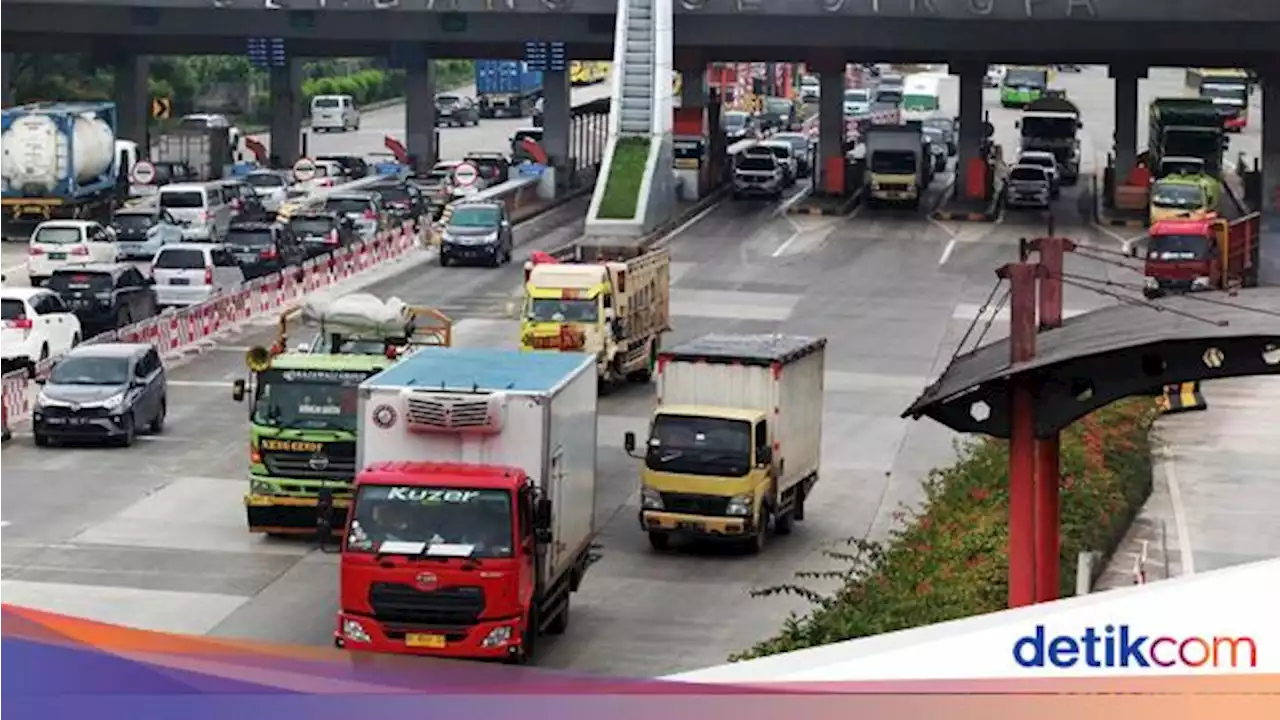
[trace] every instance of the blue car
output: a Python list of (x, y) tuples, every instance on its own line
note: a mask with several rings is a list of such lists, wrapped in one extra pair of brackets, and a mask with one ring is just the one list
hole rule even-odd
[(164, 245), (182, 242), (182, 228), (167, 210), (154, 205), (127, 207), (117, 211), (111, 222), (111, 226), (115, 231), (120, 259), (132, 259), (151, 260)]

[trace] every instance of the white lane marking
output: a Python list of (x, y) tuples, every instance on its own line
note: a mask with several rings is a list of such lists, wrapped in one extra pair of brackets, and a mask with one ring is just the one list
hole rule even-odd
[(11, 524), (10, 521), (0, 521), (0, 528), (8, 527)]
[(1098, 230), (1118, 243), (1122, 248), (1124, 252), (1128, 253), (1134, 243), (1146, 237), (1145, 233), (1127, 238), (1106, 226), (1100, 225), (1096, 225)]
[(791, 226), (792, 234), (772, 253), (771, 257), (777, 258), (784, 254), (789, 247), (802, 235), (802, 229), (788, 214), (784, 214), (780, 217)]
[(24, 261), (19, 264), (8, 266), (3, 267), (3, 271), (6, 273), (16, 272), (20, 272), (28, 266), (28, 261)]
[(245, 353), (252, 349), (248, 346), (228, 345), (215, 345), (209, 349), (216, 351), (225, 352)]
[(944, 265), (949, 260), (957, 244), (957, 239), (953, 236), (947, 243), (939, 260), (938, 265)]
[[(972, 304), (957, 304), (953, 312), (953, 320), (973, 320), (979, 317), (980, 306)], [(989, 307), (980, 319), (990, 319), (994, 322), (1009, 322), (1010, 316), (1010, 309), (1004, 308), (993, 314)], [(1089, 311), (1078, 309), (1064, 309), (1063, 314), (1064, 319), (1075, 317), (1083, 314)]]
[(1160, 455), (1160, 461), (1164, 471), (1174, 517), (1175, 527), (1178, 537), (1181, 570), (1181, 574), (1190, 575), (1195, 574), (1194, 561), (1187, 518), (1173, 456), (1166, 448)]

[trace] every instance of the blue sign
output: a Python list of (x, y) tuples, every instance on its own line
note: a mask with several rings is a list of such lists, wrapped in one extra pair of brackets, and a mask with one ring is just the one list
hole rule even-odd
[(373, 169), (375, 174), (379, 176), (398, 176), (406, 169), (397, 162), (380, 162), (375, 164)]
[(248, 38), (247, 43), (247, 55), (252, 65), (259, 68), (278, 67), (285, 67), (287, 63), (287, 55), (284, 38)]
[(517, 166), (517, 172), (520, 177), (536, 177), (541, 175), (547, 170), (547, 166), (531, 162), (526, 162)]
[(250, 162), (239, 162), (232, 165), (228, 171), (228, 177), (233, 178), (243, 177), (259, 169), (258, 163)]
[(524, 59), (530, 71), (565, 71), (568, 67), (567, 51), (563, 42), (525, 42), (524, 47)]

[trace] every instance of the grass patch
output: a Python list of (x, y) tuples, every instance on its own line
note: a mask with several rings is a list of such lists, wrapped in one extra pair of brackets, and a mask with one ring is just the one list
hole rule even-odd
[(602, 219), (634, 219), (638, 205), (638, 197), (643, 179), (651, 140), (647, 138), (628, 137), (619, 139), (616, 145), (603, 197), (599, 206), (598, 217)]
[[(781, 633), (730, 659), (748, 659), (1000, 611), (1007, 603), (1007, 442), (981, 438), (962, 446), (960, 459), (950, 467), (932, 471), (924, 483), (926, 500), (918, 511), (900, 511), (900, 524), (883, 543), (849, 539), (848, 548), (826, 553), (846, 564), (841, 571), (797, 574), (798, 583), (755, 591), (754, 596), (787, 593), (803, 596), (814, 605), (809, 615), (788, 617)], [(1113, 552), (1151, 490), (1150, 427), (1155, 417), (1154, 403), (1144, 397), (1119, 402), (1081, 419), (1061, 434), (1061, 591), (1073, 593), (1078, 554), (1083, 551)], [(800, 584), (807, 578), (839, 579), (842, 587), (831, 595), (818, 594)]]

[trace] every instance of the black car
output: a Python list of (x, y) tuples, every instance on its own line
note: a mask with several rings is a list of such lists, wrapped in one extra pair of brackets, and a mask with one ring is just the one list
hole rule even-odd
[(347, 176), (352, 180), (360, 179), (368, 176), (370, 171), (368, 163), (362, 157), (347, 155), (323, 155), (315, 158), (318, 161), (330, 161), (338, 163), (343, 167)]
[(333, 211), (319, 210), (292, 214), (286, 227), (302, 248), (307, 258), (320, 256), (340, 247), (352, 246), (360, 239), (354, 225), (346, 215)]
[(67, 266), (55, 270), (45, 285), (59, 296), (80, 321), (84, 337), (91, 337), (105, 331), (118, 329), (154, 316), (158, 313), (158, 303), (152, 280), (130, 263), (87, 263)]
[(728, 143), (732, 143), (757, 136), (759, 131), (756, 119), (746, 112), (738, 111), (729, 111), (721, 114), (721, 125)]
[(431, 214), (431, 204), (421, 191), (415, 186), (407, 182), (388, 180), (387, 182), (374, 185), (366, 189), (381, 196), (384, 206), (395, 221), (415, 221), (421, 219), (429, 219)]
[(475, 262), (497, 267), (511, 260), (513, 249), (512, 227), (503, 204), (495, 202), (476, 202), (456, 205), (442, 233), (439, 257), (441, 266), (447, 266), (456, 262)]
[(932, 135), (936, 135), (940, 141), (946, 146), (948, 156), (955, 156), (958, 151), (957, 139), (958, 135), (958, 127), (954, 118), (939, 116), (924, 119), (923, 124), (924, 129)]
[(158, 161), (152, 163), (155, 169), (155, 177), (151, 185), (158, 187), (165, 185), (195, 181), (198, 177), (188, 163), (179, 161)]
[(267, 212), (254, 186), (243, 180), (230, 180), (224, 182), (223, 189), (233, 213), (233, 220), (252, 221), (264, 221), (274, 217), (274, 213)]
[(450, 94), (436, 95), (435, 102), (436, 116), (435, 121), (436, 125), (456, 126), (463, 127), (470, 125), (478, 125), (480, 117), (478, 108), (472, 99), (461, 96)]
[(240, 267), (246, 280), (250, 280), (277, 272), (290, 265), (297, 265), (307, 258), (307, 253), (287, 226), (272, 222), (235, 222), (230, 227), (224, 242)]
[(463, 160), (475, 166), (480, 177), (487, 187), (507, 182), (510, 178), (510, 163), (508, 159), (503, 153), (495, 151), (474, 151), (464, 156)]
[(797, 113), (795, 105), (791, 100), (779, 97), (765, 97), (762, 102), (761, 109), (758, 115), (759, 123), (762, 129), (766, 130), (781, 131), (789, 130), (796, 122)]
[(167, 407), (167, 381), (161, 358), (152, 345), (141, 343), (101, 343), (76, 347), (55, 364), (47, 380), (37, 380), (43, 387), (36, 400), (32, 416), (32, 428), (35, 444), (43, 448), (54, 441), (70, 440), (113, 441), (125, 447), (132, 446), (139, 432), (163, 433)]

